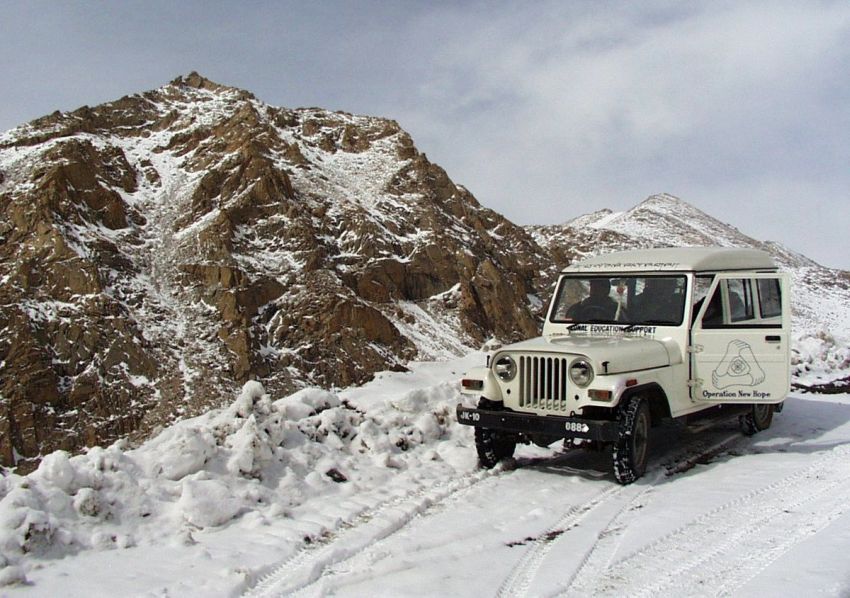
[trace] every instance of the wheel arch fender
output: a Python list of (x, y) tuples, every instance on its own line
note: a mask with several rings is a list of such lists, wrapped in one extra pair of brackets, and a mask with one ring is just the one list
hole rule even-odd
[(620, 404), (624, 406), (633, 396), (640, 396), (646, 400), (649, 406), (651, 420), (654, 426), (663, 419), (672, 417), (669, 402), (666, 394), (662, 387), (656, 382), (652, 382), (632, 387), (626, 389), (620, 399)]

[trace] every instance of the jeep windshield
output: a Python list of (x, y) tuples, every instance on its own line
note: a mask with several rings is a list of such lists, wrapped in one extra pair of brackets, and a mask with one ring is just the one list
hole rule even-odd
[(645, 275), (612, 277), (595, 275), (571, 275), (562, 277), (557, 291), (555, 303), (550, 316), (550, 321), (556, 323), (579, 324), (591, 323), (598, 324), (624, 324), (632, 326), (649, 325), (680, 325), (683, 320), (687, 282), (685, 276), (656, 276)]

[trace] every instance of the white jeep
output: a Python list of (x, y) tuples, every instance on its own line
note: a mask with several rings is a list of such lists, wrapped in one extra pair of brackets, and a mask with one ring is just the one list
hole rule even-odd
[(787, 273), (780, 273), (768, 253), (750, 249), (678, 248), (617, 252), (584, 260), (565, 269), (559, 278), (540, 337), (500, 348), (488, 356), (486, 367), (473, 368), (462, 380), (462, 392), (479, 397), (478, 408), (457, 407), (458, 422), (475, 427), (475, 440), (480, 463), (488, 468), (513, 455), (516, 444), (533, 442), (544, 447), (563, 438), (569, 443), (612, 448), (614, 478), (623, 485), (638, 479), (646, 469), (650, 429), (665, 418), (691, 418), (710, 409), (738, 415), (747, 435), (768, 428), (790, 389), (790, 315)]

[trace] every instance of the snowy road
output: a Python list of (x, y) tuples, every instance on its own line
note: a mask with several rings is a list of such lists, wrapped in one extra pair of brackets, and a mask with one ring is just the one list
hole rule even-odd
[(477, 470), (471, 428), (455, 424), (451, 415), (459, 399), (456, 378), (481, 356), (472, 355), (458, 362), (417, 364), (411, 373), (384, 373), (367, 385), (333, 394), (312, 389), (273, 402), (250, 384), (229, 408), (178, 424), (133, 451), (116, 446), (75, 457), (53, 455), (29, 478), (3, 478), (5, 496), (0, 503), (0, 546), (9, 559), (0, 596), (471, 596), (849, 596), (850, 587), (850, 395), (792, 395), (770, 429), (751, 438), (742, 436), (735, 421), (698, 431), (671, 424), (656, 429), (648, 474), (632, 486), (618, 486), (609, 470), (610, 454), (520, 446), (514, 463), (489, 471)]
[[(514, 469), (488, 475), (481, 472), (379, 510), (374, 520), (353, 527), (324, 545), (305, 550), (248, 595), (349, 596), (567, 596), (716, 595), (767, 596), (808, 594), (845, 595), (850, 591), (850, 563), (844, 555), (850, 546), (850, 446), (846, 442), (850, 428), (850, 405), (830, 400), (791, 398), (771, 430), (751, 439), (739, 436), (733, 423), (695, 434), (679, 428), (664, 428), (648, 474), (637, 484), (621, 488), (607, 472), (607, 457), (578, 451), (544, 458), (520, 457)], [(694, 460), (709, 461), (682, 473), (673, 473)]]

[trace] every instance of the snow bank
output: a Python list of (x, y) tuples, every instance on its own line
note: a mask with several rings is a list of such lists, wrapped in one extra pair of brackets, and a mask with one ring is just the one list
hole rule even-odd
[[(452, 362), (411, 364), (411, 372), (380, 372), (371, 384), (334, 393), (312, 387), (274, 401), (257, 381), (247, 383), (229, 407), (174, 424), (135, 450), (120, 442), (73, 457), (60, 450), (45, 457), (37, 470), (26, 476), (6, 474), (0, 480), (0, 586), (30, 583), (46, 595), (62, 590), (71, 574), (81, 596), (94, 586), (116, 588), (120, 576), (123, 586), (113, 594), (140, 592), (139, 562), (159, 569), (145, 578), (152, 595), (168, 587), (178, 595), (207, 595), (222, 584), (235, 591), (244, 588), (271, 564), (282, 562), (306, 544), (337, 533), (361, 519), (368, 519), (380, 505), (393, 505), (396, 498), (422, 496), (448, 482), (461, 480), (476, 468), (471, 429), (454, 423), (454, 406), (463, 400), (456, 382), (465, 370), (484, 361), (480, 352)], [(825, 333), (805, 333), (794, 340), (794, 360), (800, 381), (813, 380), (822, 375), (833, 379), (850, 369), (848, 344)], [(188, 588), (175, 579), (187, 568), (195, 568), (193, 580), (207, 579), (209, 584)], [(111, 564), (96, 576), (89, 568), (93, 562)], [(160, 587), (156, 579), (169, 579)]]
[(806, 332), (796, 337), (792, 344), (792, 372), (795, 380), (803, 384), (821, 383), (844, 378), (850, 376), (850, 340), (832, 334), (827, 331), (821, 330), (817, 332)]
[(193, 542), (192, 533), (225, 527), (249, 512), (268, 519), (291, 516), (292, 510), (316, 497), (359, 493), (379, 485), (401, 470), (415, 470), (425, 461), (440, 461), (438, 443), (450, 439), (451, 413), (460, 396), (456, 385), (445, 383), (355, 405), (336, 394), (317, 389), (306, 389), (273, 402), (258, 382), (248, 382), (230, 407), (177, 423), (133, 451), (123, 441), (106, 448), (95, 447), (74, 458), (61, 450), (46, 456), (36, 471), (26, 476), (11, 474), (0, 479), (0, 584), (22, 583), (35, 563), (89, 550), (119, 549), (144, 544)]

